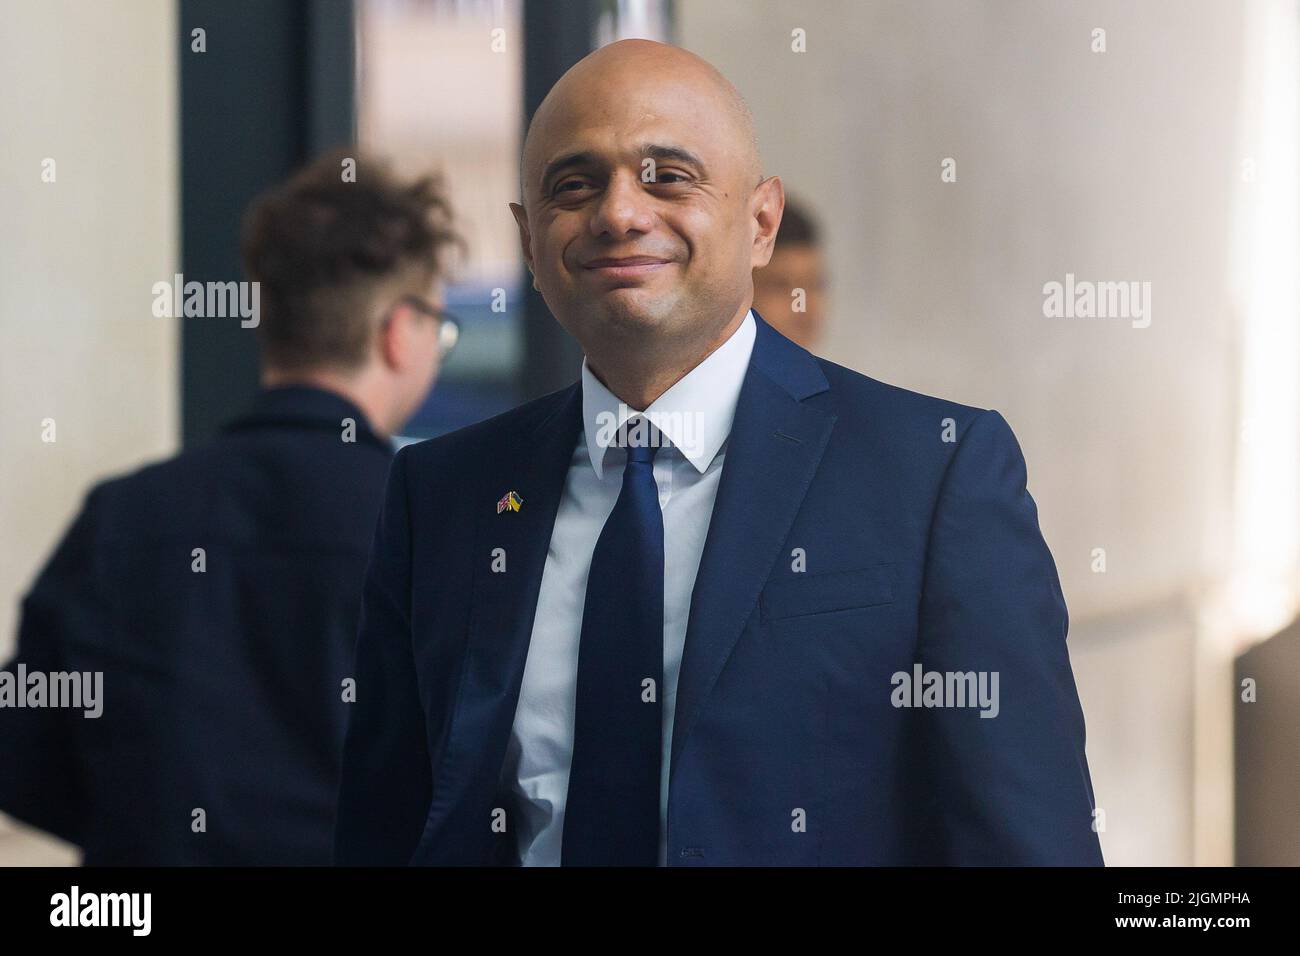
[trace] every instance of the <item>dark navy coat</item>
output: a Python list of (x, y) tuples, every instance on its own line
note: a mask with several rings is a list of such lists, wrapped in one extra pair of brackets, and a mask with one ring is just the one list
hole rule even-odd
[[(362, 582), (392, 452), (354, 405), (334, 393), (298, 385), (262, 391), (250, 411), (209, 444), (97, 486), (23, 603), (17, 655), (6, 670), (103, 672), (103, 714), (89, 719), (76, 710), (0, 709), (0, 809), (84, 848), (86, 864), (328, 864), (347, 707), (342, 682), (350, 676)], [(355, 441), (344, 441), (345, 419), (355, 421)]]
[[(1082, 713), (1067, 651), (1067, 613), (1055, 565), (1040, 531), (1020, 447), (1002, 415), (896, 388), (819, 359), (781, 336), (760, 318), (691, 601), (671, 747), (667, 832), (668, 865), (1100, 864)], [(357, 662), (358, 702), (350, 712), (336, 839), (338, 863), (488, 864), (513, 861), (517, 813), (499, 780), (515, 713), (552, 526), (581, 424), (581, 386), (576, 384), (480, 424), (401, 450), (392, 467), (374, 560), (366, 580)], [(997, 716), (969, 707), (900, 707), (896, 677), (926, 672), (999, 676)], [(496, 502), (511, 489), (523, 497), (523, 509), (498, 515)], [(509, 555), (506, 573), (490, 570), (498, 547)]]

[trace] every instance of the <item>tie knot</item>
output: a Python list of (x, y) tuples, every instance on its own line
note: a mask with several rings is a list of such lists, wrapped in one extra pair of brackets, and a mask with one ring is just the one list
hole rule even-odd
[(644, 418), (628, 419), (619, 433), (619, 445), (627, 450), (628, 464), (651, 464), (663, 442), (663, 435), (650, 421)]

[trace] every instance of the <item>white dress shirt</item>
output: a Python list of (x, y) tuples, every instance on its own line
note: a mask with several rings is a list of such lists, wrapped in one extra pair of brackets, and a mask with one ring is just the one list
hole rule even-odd
[[(571, 460), (548, 549), (522, 683), (502, 778), (518, 797), (523, 819), (510, 821), (516, 830), (522, 866), (561, 864), (562, 829), (573, 745), (578, 656), (587, 583), (594, 547), (621, 491), (626, 451), (605, 446), (625, 420), (643, 413), (623, 405), (591, 372), (584, 358), (581, 374), (584, 427)], [(727, 441), (757, 330), (751, 311), (727, 341), (643, 411), (667, 440), (652, 464), (664, 525), (663, 717), (659, 865), (666, 863), (666, 824), (671, 745), (677, 685), (693, 589), (722, 472)]]

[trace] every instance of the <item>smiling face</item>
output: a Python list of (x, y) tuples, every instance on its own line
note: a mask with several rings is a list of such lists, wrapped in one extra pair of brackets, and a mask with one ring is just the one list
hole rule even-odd
[(751, 125), (737, 94), (712, 67), (683, 50), (646, 41), (623, 41), (591, 54), (563, 77), (537, 111), (524, 149), (522, 206), (513, 206), (524, 252), (537, 286), (555, 317), (592, 355), (631, 345), (679, 353), (691, 343), (712, 341), (747, 309), (752, 295), (752, 269), (767, 262), (782, 202), (779, 179), (761, 180)]

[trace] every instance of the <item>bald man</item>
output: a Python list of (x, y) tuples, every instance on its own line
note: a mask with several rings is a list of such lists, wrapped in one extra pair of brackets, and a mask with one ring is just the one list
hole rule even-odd
[(394, 461), (365, 589), (336, 834), (339, 864), (703, 865), (1100, 864), (1081, 712), (1066, 648), (1067, 615), (1053, 561), (1040, 533), (1019, 446), (1001, 415), (889, 386), (809, 355), (752, 311), (752, 271), (768, 262), (784, 205), (781, 180), (763, 173), (749, 113), (737, 92), (712, 66), (683, 50), (646, 41), (621, 41), (585, 57), (554, 86), (534, 116), (523, 147), (521, 202), (511, 206), (534, 285), (586, 354), (575, 384), (473, 427), (402, 450)]

